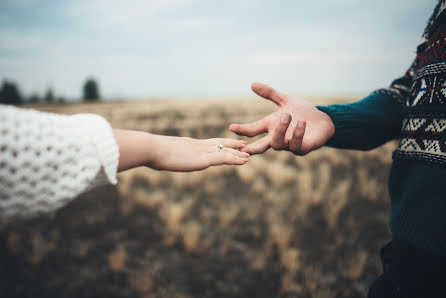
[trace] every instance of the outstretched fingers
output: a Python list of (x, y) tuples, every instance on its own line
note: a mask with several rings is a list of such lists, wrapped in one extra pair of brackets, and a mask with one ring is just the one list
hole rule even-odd
[(248, 158), (250, 154), (245, 152), (239, 151), (245, 147), (247, 142), (242, 140), (238, 140), (226, 138), (214, 138), (212, 139), (205, 140), (208, 146), (208, 154), (209, 166), (222, 165), (220, 164), (235, 165), (242, 165), (248, 162)]
[(264, 152), (268, 149), (270, 148), (271, 136), (269, 135), (266, 136), (252, 143), (245, 146), (242, 150), (244, 152), (246, 152), (252, 155), (256, 154), (260, 154)]
[(215, 152), (210, 153), (210, 165), (213, 166), (222, 164), (231, 165), (242, 165), (248, 162), (249, 153), (241, 152), (237, 150), (226, 148), (223, 149), (223, 150)]
[(231, 124), (229, 128), (231, 131), (239, 135), (241, 135), (251, 137), (264, 133), (267, 131), (267, 127), (265, 122), (265, 118), (260, 120), (246, 124)]
[(219, 144), (220, 144), (227, 148), (240, 149), (241, 149), (246, 146), (247, 142), (243, 140), (239, 140), (227, 138), (215, 138), (211, 139), (208, 139), (209, 144), (217, 146)]
[(287, 94), (280, 92), (276, 90), (270, 86), (259, 82), (254, 82), (251, 86), (252, 91), (256, 93), (258, 95), (266, 99), (268, 99), (274, 102), (280, 106), (285, 103), (285, 99), (287, 95)]
[(237, 157), (239, 157), (245, 159), (249, 157), (250, 155), (249, 153), (233, 149), (227, 148), (222, 149), (226, 152), (231, 154)]

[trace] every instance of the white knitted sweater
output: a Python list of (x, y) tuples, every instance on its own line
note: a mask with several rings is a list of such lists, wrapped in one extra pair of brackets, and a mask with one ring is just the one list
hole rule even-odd
[(64, 205), (80, 194), (95, 186), (107, 183), (117, 184), (116, 175), (119, 157), (119, 150), (110, 125), (104, 118), (93, 114), (80, 114), (71, 116), (59, 115), (31, 110), (20, 109), (10, 106), (0, 105), (0, 221), (21, 217), (28, 217), (52, 211)]

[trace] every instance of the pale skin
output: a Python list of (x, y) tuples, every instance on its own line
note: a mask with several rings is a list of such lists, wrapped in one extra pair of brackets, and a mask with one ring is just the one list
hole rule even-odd
[[(248, 161), (249, 153), (239, 151), (246, 146), (246, 141), (223, 138), (217, 138), (202, 140), (183, 137), (178, 137), (158, 135), (140, 131), (124, 130), (119, 130), (115, 129), (114, 135), (118, 145), (120, 154), (119, 160), (118, 171), (119, 172), (136, 167), (145, 166), (158, 170), (163, 170), (179, 172), (186, 172), (202, 170), (209, 167), (223, 164), (230, 165), (243, 165)], [(225, 146), (220, 152), (218, 149), (218, 144)]]
[[(201, 140), (184, 137), (174, 137), (157, 135), (139, 131), (121, 130), (114, 130), (114, 134), (117, 141), (120, 153), (118, 172), (140, 166), (147, 166), (154, 169), (183, 172), (203, 170), (211, 166), (224, 164), (231, 165), (242, 165), (246, 163), (250, 155), (263, 153), (270, 148), (277, 150), (288, 150), (297, 155), (304, 155), (323, 146), (334, 134), (335, 130), (332, 120), (328, 115), (318, 110), (314, 105), (307, 101), (278, 91), (263, 83), (253, 83), (251, 87), (254, 92), (264, 98), (272, 101), (278, 105), (278, 110), (260, 120), (247, 124), (234, 124), (230, 126), (231, 131), (244, 136), (253, 137), (264, 133), (268, 133), (264, 137), (248, 145), (245, 141), (221, 138)], [(217, 144), (221, 144), (225, 147), (222, 151), (218, 151)]]
[(256, 82), (252, 84), (251, 89), (258, 95), (273, 102), (278, 106), (278, 110), (257, 121), (246, 124), (231, 124), (230, 130), (239, 135), (251, 137), (266, 133), (267, 135), (252, 143), (245, 146), (241, 150), (250, 154), (259, 154), (264, 152), (270, 148), (277, 150), (287, 150), (297, 155), (304, 155), (325, 145), (328, 140), (334, 135), (335, 128), (331, 118), (325, 113), (319, 110), (311, 103), (303, 99), (295, 97), (285, 93), (280, 92), (269, 86), (262, 83)]

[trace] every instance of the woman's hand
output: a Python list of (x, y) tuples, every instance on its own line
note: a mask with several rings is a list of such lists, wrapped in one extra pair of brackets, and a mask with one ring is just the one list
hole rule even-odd
[[(239, 151), (246, 146), (246, 141), (222, 138), (217, 138), (202, 140), (183, 137), (176, 137), (150, 134), (145, 132), (122, 130), (115, 130), (114, 132), (120, 151), (120, 155), (118, 171), (122, 171), (128, 169), (139, 166), (147, 166), (154, 169), (182, 172), (195, 171), (202, 170), (211, 166), (224, 164), (231, 165), (244, 165), (248, 160), (249, 154), (244, 152)], [(224, 147), (220, 150), (219, 145)]]
[[(184, 172), (201, 170), (212, 166), (224, 164), (231, 165), (244, 165), (248, 160), (249, 154), (239, 151), (246, 145), (246, 141), (222, 138), (217, 138), (202, 140), (183, 137), (173, 137), (157, 135), (152, 135), (153, 139), (153, 144), (150, 148), (156, 149), (156, 152), (152, 152), (153, 159), (145, 165), (154, 169), (161, 170)], [(219, 144), (224, 147), (219, 149)]]

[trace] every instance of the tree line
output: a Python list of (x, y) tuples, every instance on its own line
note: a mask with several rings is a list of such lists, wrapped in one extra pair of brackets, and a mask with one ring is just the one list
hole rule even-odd
[[(37, 103), (41, 102), (54, 103), (65, 103), (66, 99), (62, 96), (56, 96), (52, 88), (48, 87), (44, 95), (40, 97), (36, 92), (28, 96), (24, 96), (20, 90), (18, 84), (12, 81), (5, 79), (2, 83), (0, 90), (0, 104), (8, 104), (19, 105), (25, 103)], [(99, 89), (99, 85), (96, 80), (92, 78), (88, 78), (84, 83), (82, 89), (82, 99), (85, 101), (100, 101), (101, 99)]]

